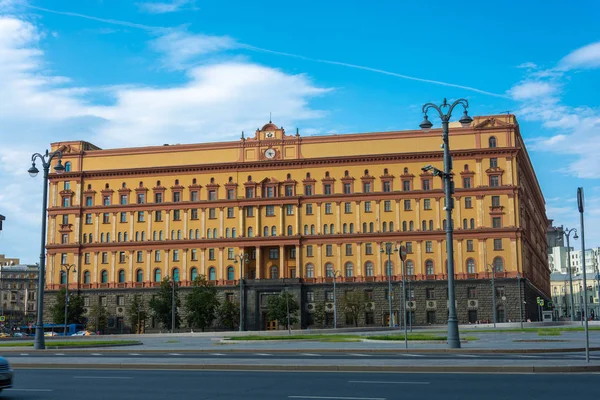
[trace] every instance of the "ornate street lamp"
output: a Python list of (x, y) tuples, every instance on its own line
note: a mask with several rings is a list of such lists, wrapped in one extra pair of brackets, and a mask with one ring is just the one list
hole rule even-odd
[(249, 263), (249, 258), (247, 253), (243, 253), (236, 256), (236, 258), (233, 262), (237, 264), (239, 258), (240, 268), (240, 276), (239, 285), (240, 289), (239, 296), (239, 306), (240, 310), (239, 321), (239, 331), (242, 332), (243, 330), (243, 277), (244, 279), (243, 270), (244, 264)]

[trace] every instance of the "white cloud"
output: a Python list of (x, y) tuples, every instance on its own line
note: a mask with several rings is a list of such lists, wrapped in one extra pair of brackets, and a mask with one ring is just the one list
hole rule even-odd
[(167, 2), (146, 2), (137, 4), (139, 8), (143, 11), (154, 14), (159, 14), (175, 12), (180, 11), (183, 9), (187, 9), (194, 8), (195, 0), (172, 0)]
[(572, 52), (566, 56), (559, 62), (559, 66), (564, 69), (595, 68), (600, 67), (600, 42), (596, 42), (580, 48)]
[(538, 67), (535, 63), (531, 62), (526, 62), (516, 66), (518, 67), (515, 68), (530, 69), (537, 69)]
[(508, 92), (513, 99), (521, 101), (539, 98), (549, 96), (555, 94), (557, 91), (557, 87), (551, 83), (547, 82), (535, 81), (524, 81), (512, 87)]

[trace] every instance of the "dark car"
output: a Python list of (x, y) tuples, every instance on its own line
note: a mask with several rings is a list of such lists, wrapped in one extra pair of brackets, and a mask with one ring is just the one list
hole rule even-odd
[(8, 362), (4, 357), (0, 357), (0, 390), (10, 388), (12, 387), (13, 377), (13, 371)]

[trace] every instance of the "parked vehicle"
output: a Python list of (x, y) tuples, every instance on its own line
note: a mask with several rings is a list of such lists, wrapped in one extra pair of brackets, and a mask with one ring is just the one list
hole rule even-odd
[(4, 357), (0, 357), (0, 390), (10, 388), (12, 387), (13, 375), (13, 371), (8, 362)]
[(88, 336), (97, 335), (95, 334), (97, 333), (85, 330), (83, 331), (79, 331), (71, 335), (72, 336)]

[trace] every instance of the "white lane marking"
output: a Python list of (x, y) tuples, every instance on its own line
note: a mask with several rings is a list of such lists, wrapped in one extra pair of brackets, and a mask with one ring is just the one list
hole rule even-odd
[(113, 376), (74, 376), (73, 379), (133, 379), (133, 377)]
[(469, 354), (456, 354), (457, 357), (465, 357), (474, 358), (478, 358), (481, 356)]
[(33, 392), (51, 392), (54, 390), (50, 389), (14, 389), (10, 388), (4, 390), (11, 391), (16, 391)]
[(300, 355), (307, 356), (320, 356), (320, 354), (308, 353), (300, 353)]
[(220, 353), (210, 353), (211, 355), (216, 356), (223, 356), (226, 354)]
[(169, 355), (176, 356), (180, 356), (183, 354), (175, 353), (169, 353)]
[(525, 355), (518, 355), (519, 358), (540, 358), (539, 356)]
[(62, 353), (55, 353), (56, 356), (63, 356), (66, 354)]
[(139, 356), (142, 354), (136, 353), (129, 353), (129, 355), (134, 356)]
[(339, 400), (388, 400), (385, 398), (378, 398), (356, 397), (337, 397), (317, 396), (288, 396), (288, 398), (293, 399), (318, 399)]
[(262, 356), (270, 356), (273, 354), (263, 353), (255, 353), (255, 355)]
[(23, 356), (27, 356), (30, 354), (28, 353), (22, 353), (19, 355)]
[(367, 357), (372, 356), (368, 354), (352, 353), (348, 353), (348, 355), (352, 356), (363, 357)]
[(403, 354), (399, 354), (402, 356), (417, 357), (424, 357), (424, 355), (416, 354), (409, 354), (405, 353)]
[(429, 382), (423, 382), (413, 381), (415, 382), (407, 381), (348, 381), (348, 383), (375, 384), (408, 384), (423, 385), (427, 385), (431, 383)]
[(91, 353), (92, 356), (100, 356), (103, 354), (99, 353)]

